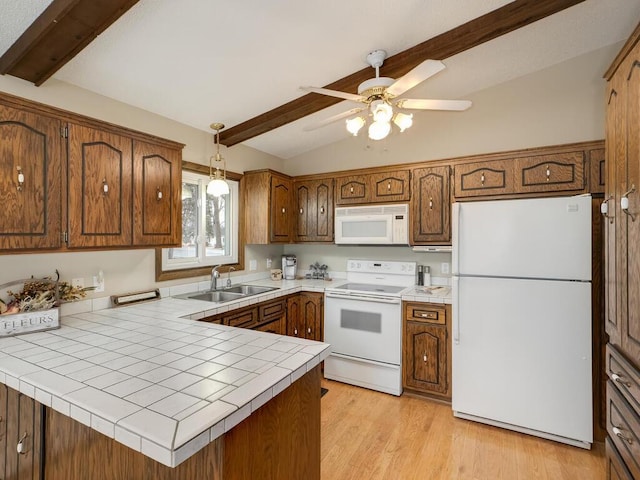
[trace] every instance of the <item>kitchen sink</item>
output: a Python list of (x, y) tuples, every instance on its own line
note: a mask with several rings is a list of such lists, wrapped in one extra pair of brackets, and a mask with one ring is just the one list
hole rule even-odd
[(185, 294), (175, 295), (175, 298), (186, 299), (191, 299), (220, 303), (227, 302), (258, 294), (264, 293), (278, 289), (278, 287), (274, 287), (247, 285), (237, 285), (223, 290), (187, 293)]
[(249, 285), (238, 285), (223, 289), (225, 292), (234, 293), (238, 293), (244, 296), (248, 296), (253, 295), (264, 293), (278, 289), (278, 287), (259, 286)]

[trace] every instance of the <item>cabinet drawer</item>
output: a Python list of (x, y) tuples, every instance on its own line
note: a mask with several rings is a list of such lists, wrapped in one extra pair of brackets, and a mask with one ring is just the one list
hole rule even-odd
[(278, 300), (276, 301), (267, 303), (259, 305), (259, 321), (262, 322), (274, 319), (280, 317), (284, 316), (286, 313), (285, 304), (284, 300)]
[(426, 303), (405, 303), (405, 316), (406, 320), (428, 323), (444, 325), (446, 324), (446, 320), (445, 307), (443, 306)]
[(615, 386), (611, 381), (607, 381), (607, 431), (614, 445), (631, 473), (633, 478), (640, 478), (640, 417), (634, 412)]
[(607, 344), (606, 351), (606, 368), (607, 374), (611, 380), (622, 394), (636, 411), (640, 416), (640, 374), (611, 344)]
[(547, 155), (542, 155), (515, 159), (516, 177), (516, 190), (521, 193), (578, 190), (584, 190), (585, 185), (584, 176), (584, 153), (580, 151)]
[(277, 334), (282, 335), (286, 335), (286, 329), (285, 322), (283, 317), (281, 317), (266, 323), (264, 323), (254, 328), (254, 330)]
[(249, 309), (238, 311), (224, 317), (224, 323), (230, 326), (237, 327), (250, 328), (254, 324), (258, 322), (258, 309), (254, 307)]
[(484, 162), (456, 165), (454, 169), (454, 189), (455, 197), (460, 198), (482, 196), (497, 195), (514, 193), (514, 168), (512, 160), (502, 161)]
[(607, 463), (606, 468), (607, 479), (612, 480), (634, 480), (617, 450), (609, 438), (606, 438), (605, 442), (606, 454), (606, 459)]

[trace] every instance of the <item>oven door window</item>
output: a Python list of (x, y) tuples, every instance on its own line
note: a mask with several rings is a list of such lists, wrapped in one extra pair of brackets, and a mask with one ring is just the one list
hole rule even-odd
[(343, 309), (341, 310), (340, 327), (343, 329), (348, 329), (357, 330), (374, 333), (382, 334), (382, 314), (378, 312), (365, 312), (353, 310)]

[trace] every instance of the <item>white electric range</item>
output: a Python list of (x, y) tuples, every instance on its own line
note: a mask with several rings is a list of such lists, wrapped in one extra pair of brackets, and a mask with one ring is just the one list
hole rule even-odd
[(361, 260), (347, 260), (347, 284), (325, 289), (324, 341), (332, 345), (331, 354), (325, 361), (324, 374), (326, 378), (397, 395), (402, 393), (401, 343), (402, 323), (402, 293), (415, 284), (416, 262)]

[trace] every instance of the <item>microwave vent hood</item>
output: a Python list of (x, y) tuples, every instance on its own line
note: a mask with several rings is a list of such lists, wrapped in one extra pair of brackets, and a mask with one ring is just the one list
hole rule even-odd
[(413, 246), (412, 250), (415, 252), (452, 252), (452, 245), (416, 245), (418, 246)]

